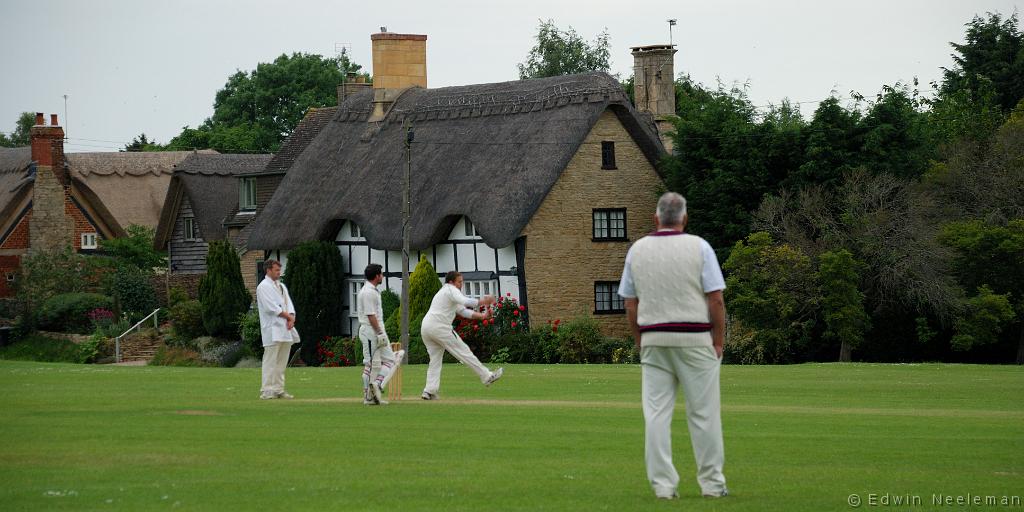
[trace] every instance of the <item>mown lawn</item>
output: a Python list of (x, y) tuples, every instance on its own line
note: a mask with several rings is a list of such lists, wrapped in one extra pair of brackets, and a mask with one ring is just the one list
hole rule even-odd
[(384, 408), (360, 405), (359, 368), (290, 368), (287, 381), (297, 400), (258, 401), (259, 369), (121, 367), (0, 361), (0, 510), (473, 510), (850, 510), (849, 495), (857, 494), (867, 510), (870, 498), (920, 497), (915, 510), (950, 509), (932, 504), (933, 495), (1024, 496), (1024, 368), (1010, 366), (833, 364), (766, 367), (723, 366), (723, 401), (729, 498), (714, 501), (699, 497), (682, 407), (677, 409), (674, 436), (676, 462), (682, 476), (681, 501), (657, 502), (645, 481), (638, 366), (507, 366), (504, 379), (485, 389), (466, 368), (446, 364), (440, 402), (419, 401), (426, 366), (404, 368), (405, 399)]

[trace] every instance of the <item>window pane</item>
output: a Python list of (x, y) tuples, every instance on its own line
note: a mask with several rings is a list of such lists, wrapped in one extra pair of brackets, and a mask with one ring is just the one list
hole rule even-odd
[(464, 218), (464, 232), (465, 236), (475, 236), (475, 228), (471, 221), (467, 218)]

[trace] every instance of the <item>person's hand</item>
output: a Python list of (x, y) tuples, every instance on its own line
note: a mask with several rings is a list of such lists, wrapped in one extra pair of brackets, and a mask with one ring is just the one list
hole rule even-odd
[(496, 302), (495, 297), (491, 295), (485, 295), (480, 298), (479, 303), (481, 305), (485, 306), (493, 304)]
[(719, 345), (715, 345), (714, 348), (718, 359), (722, 359), (723, 355), (723, 346)]
[(386, 332), (382, 332), (377, 335), (377, 346), (380, 347), (389, 345), (390, 341), (388, 336)]
[(487, 308), (483, 314), (482, 320), (483, 319), (488, 319), (492, 317), (493, 311), (491, 308)]
[(291, 331), (294, 327), (295, 321), (294, 323), (294, 318), (292, 315), (287, 321), (287, 330)]

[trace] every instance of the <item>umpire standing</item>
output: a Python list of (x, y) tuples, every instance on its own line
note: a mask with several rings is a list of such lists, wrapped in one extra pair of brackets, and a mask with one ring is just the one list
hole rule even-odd
[(634, 243), (628, 252), (618, 292), (625, 300), (628, 320), (640, 352), (642, 371), (642, 403), (645, 422), (645, 461), (648, 478), (657, 498), (676, 499), (679, 476), (672, 462), (671, 425), (677, 390), (681, 383), (685, 397), (687, 421), (697, 468), (697, 480), (704, 497), (722, 497), (728, 494), (723, 473), (724, 449), (720, 412), (719, 373), (724, 341), (725, 309), (722, 292), (726, 286), (713, 249), (703, 238), (683, 233), (687, 220), (685, 198), (672, 192), (660, 196), (655, 217), (656, 231)]

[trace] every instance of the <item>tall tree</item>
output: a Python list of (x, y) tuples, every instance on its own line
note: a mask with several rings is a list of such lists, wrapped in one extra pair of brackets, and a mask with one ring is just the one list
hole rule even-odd
[(301, 357), (307, 365), (318, 365), (320, 361), (317, 355), (317, 347), (320, 340), (327, 336), (333, 336), (341, 333), (342, 323), (347, 317), (343, 314), (344, 307), (342, 290), (346, 289), (342, 258), (340, 253), (334, 244), (322, 241), (310, 241), (296, 246), (288, 255), (287, 269), (282, 279), (288, 288), (296, 310), (296, 327), (302, 340)]
[(550, 20), (540, 20), (534, 47), (530, 51), (525, 62), (518, 64), (520, 79), (538, 78), (596, 71), (608, 71), (610, 67), (610, 41), (607, 29), (598, 34), (592, 43), (586, 42), (571, 26), (566, 30), (561, 30)]
[(960, 91), (967, 91), (969, 100), (980, 94), (986, 89), (986, 84), (991, 84), (997, 104), (1005, 111), (1013, 109), (1024, 97), (1024, 36), (1018, 28), (1018, 17), (1017, 12), (1006, 18), (998, 13), (987, 13), (985, 17), (975, 16), (967, 25), (964, 44), (950, 43), (954, 50), (952, 57), (955, 64), (953, 68), (943, 70), (943, 82), (940, 89), (940, 95), (953, 95)]
[(30, 112), (22, 112), (16, 121), (15, 130), (9, 134), (0, 131), (0, 146), (7, 147), (15, 147), (26, 146), (30, 144), (30, 132), (31, 128), (34, 124), (34, 114)]
[(213, 336), (231, 336), (237, 333), (240, 316), (250, 308), (252, 296), (245, 287), (241, 272), (240, 261), (237, 254), (231, 244), (225, 241), (214, 241), (210, 243), (207, 258), (207, 272), (201, 279), (199, 285), (199, 300), (202, 305), (203, 323), (208, 333)]
[(214, 104), (214, 114), (197, 128), (184, 127), (181, 133), (167, 144), (167, 148), (176, 150), (200, 148), (211, 148), (223, 152), (274, 152), (295, 127), (309, 108), (337, 105), (337, 86), (342, 83), (346, 71), (359, 72), (361, 66), (352, 62), (345, 53), (337, 58), (325, 58), (319, 55), (300, 53), (280, 56), (271, 63), (260, 63), (252, 72), (238, 71), (229, 77), (223, 88), (216, 93)]
[(160, 145), (155, 141), (148, 139), (144, 132), (133, 139), (131, 143), (125, 145), (125, 147), (120, 151), (125, 152), (137, 152), (160, 151), (164, 149), (164, 147)]
[(864, 265), (854, 259), (852, 254), (845, 249), (823, 253), (819, 258), (817, 278), (822, 290), (821, 304), (826, 327), (824, 338), (839, 342), (840, 346), (839, 362), (850, 362), (853, 349), (857, 347), (863, 339), (864, 334), (870, 326), (870, 319), (864, 309), (864, 295), (858, 288), (859, 277), (866, 269)]

